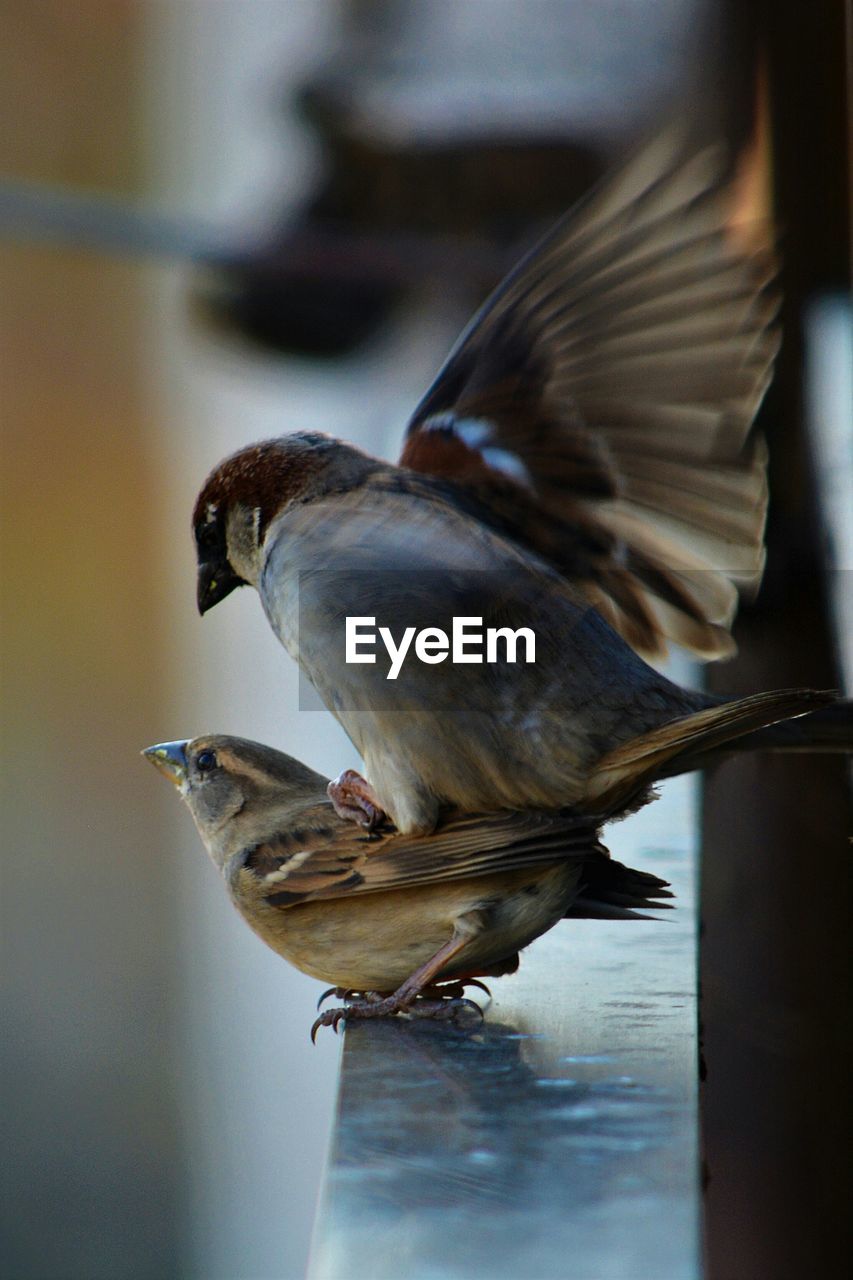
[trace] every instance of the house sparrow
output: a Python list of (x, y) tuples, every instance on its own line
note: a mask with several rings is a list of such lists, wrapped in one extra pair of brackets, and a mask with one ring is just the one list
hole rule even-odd
[(274, 950), (304, 972), (347, 992), (364, 993), (347, 1007), (326, 1011), (313, 1026), (336, 1025), (341, 1018), (373, 1018), (403, 1012), (443, 1016), (461, 1007), (458, 994), (467, 982), (516, 970), (519, 951), (568, 913), (628, 918), (645, 908), (666, 906), (671, 895), (662, 880), (614, 862), (596, 838), (596, 820), (563, 813), (506, 812), (477, 816), (446, 812), (434, 835), (412, 837), (390, 830), (370, 836), (337, 815), (326, 794), (327, 780), (296, 760), (266, 746), (234, 737), (210, 735), (148, 747), (143, 754), (179, 788), (212, 860), (222, 873), (232, 900), (252, 929)]
[[(275, 633), (350, 735), (363, 757), (368, 783), (352, 772), (332, 789), (339, 810), (370, 825), (386, 812), (402, 833), (432, 831), (444, 803), (466, 811), (600, 805), (601, 761), (643, 734), (657, 731), (675, 769), (687, 769), (747, 733), (820, 706), (829, 696), (786, 691), (737, 702), (680, 688), (647, 665), (672, 639), (707, 659), (729, 654), (738, 587), (755, 588), (762, 572), (766, 494), (764, 446), (745, 440), (770, 376), (777, 345), (769, 240), (747, 254), (729, 227), (729, 200), (713, 151), (680, 164), (667, 137), (645, 150), (563, 221), (501, 284), (460, 339), (411, 421), (399, 465), (388, 464), (321, 434), (301, 433), (242, 449), (213, 470), (193, 512), (202, 614), (242, 584), (255, 585)], [(499, 633), (527, 629), (536, 636), (535, 662), (444, 663), (427, 645), (460, 618), (476, 619)], [(426, 636), (419, 659), (405, 662), (391, 681), (389, 663), (346, 662), (345, 619), (373, 619), (400, 651), (406, 635)]]

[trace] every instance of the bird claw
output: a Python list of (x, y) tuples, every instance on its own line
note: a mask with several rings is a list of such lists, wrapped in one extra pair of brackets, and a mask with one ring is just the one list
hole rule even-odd
[(465, 997), (445, 998), (438, 1000), (425, 1000), (417, 1002), (407, 1012), (414, 1018), (434, 1018), (438, 1020), (455, 1020), (456, 1016), (463, 1011), (469, 1009), (474, 1010), (482, 1021), (485, 1017), (483, 1009), (474, 1001)]
[(350, 999), (353, 993), (348, 989), (333, 986), (325, 990), (317, 1000), (316, 1009), (319, 1010), (326, 999), (333, 995), (339, 999)]
[(316, 1044), (316, 1036), (318, 1031), (321, 1026), (330, 1026), (337, 1035), (338, 1023), (347, 1017), (348, 1009), (345, 1007), (338, 1007), (334, 1009), (325, 1011), (314, 1022), (311, 1029), (310, 1036), (312, 1044)]
[[(366, 992), (353, 999), (355, 991), (343, 991), (339, 988), (330, 988), (321, 998), (320, 1003), (331, 994), (336, 994), (340, 998), (351, 999), (351, 1003), (322, 1012), (311, 1027), (311, 1042), (316, 1044), (316, 1035), (320, 1027), (329, 1026), (336, 1033), (341, 1022), (392, 1017), (401, 1013), (417, 1019), (453, 1020), (462, 1010), (473, 1009), (482, 1020), (485, 1015), (480, 1005), (468, 998), (446, 992), (432, 996), (421, 993), (416, 995), (395, 993), (387, 997), (375, 992)], [(453, 990), (464, 990), (464, 985), (475, 985), (489, 993), (484, 984), (474, 979), (467, 979), (465, 984), (452, 983), (447, 985)]]
[(492, 1001), (492, 994), (490, 988), (483, 982), (476, 978), (469, 977), (462, 979), (453, 979), (427, 987), (419, 994), (434, 998), (462, 998), (467, 987), (475, 987), (479, 989), (488, 997), (488, 1002)]
[(384, 998), (378, 992), (362, 992), (352, 988), (330, 987), (323, 992), (317, 1001), (316, 1008), (319, 1010), (325, 1000), (334, 995), (337, 999), (349, 1001), (362, 1000), (374, 1003)]
[(490, 988), (483, 982), (475, 978), (468, 978), (463, 983), (463, 988), (467, 986), (474, 986), (483, 991), (490, 1002), (492, 999), (492, 994)]
[(327, 793), (338, 815), (345, 820), (355, 822), (371, 833), (388, 824), (388, 817), (379, 805), (372, 787), (357, 771), (350, 769), (344, 771), (327, 785)]

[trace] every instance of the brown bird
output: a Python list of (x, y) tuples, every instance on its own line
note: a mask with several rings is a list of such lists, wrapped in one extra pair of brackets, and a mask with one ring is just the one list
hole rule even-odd
[(568, 914), (630, 918), (645, 908), (666, 906), (671, 895), (662, 880), (614, 862), (596, 838), (596, 819), (561, 813), (506, 812), (476, 816), (446, 812), (433, 836), (405, 836), (392, 830), (370, 836), (337, 815), (326, 794), (327, 780), (296, 760), (266, 746), (233, 737), (208, 735), (146, 748), (143, 754), (179, 787), (210, 856), (222, 874), (233, 902), (253, 930), (274, 950), (300, 969), (346, 992), (363, 993), (347, 1007), (326, 1011), (314, 1025), (336, 1025), (341, 1018), (371, 1018), (409, 1011), (421, 1016), (444, 1016), (458, 1009), (465, 982), (515, 971), (519, 951)]
[[(364, 759), (369, 786), (351, 772), (332, 791), (340, 810), (370, 824), (384, 810), (401, 832), (431, 831), (444, 803), (469, 811), (599, 805), (603, 760), (612, 772), (620, 747), (653, 730), (673, 772), (695, 767), (751, 731), (820, 706), (829, 696), (791, 690), (734, 702), (678, 687), (646, 664), (674, 640), (705, 658), (721, 657), (734, 649), (729, 632), (739, 587), (754, 588), (761, 576), (766, 495), (764, 446), (746, 436), (769, 379), (778, 342), (769, 240), (747, 254), (730, 230), (730, 192), (721, 184), (719, 156), (707, 151), (682, 164), (665, 137), (609, 180), (547, 237), (498, 288), (461, 338), (410, 422), (399, 466), (387, 464), (325, 435), (302, 433), (244, 448), (213, 470), (193, 512), (202, 614), (243, 583), (256, 586), (272, 628), (350, 735)], [(475, 619), (505, 646), (452, 662), (440, 639), (460, 619)], [(347, 618), (374, 627), (358, 661), (347, 661)], [(535, 660), (512, 661), (509, 632), (534, 634)]]

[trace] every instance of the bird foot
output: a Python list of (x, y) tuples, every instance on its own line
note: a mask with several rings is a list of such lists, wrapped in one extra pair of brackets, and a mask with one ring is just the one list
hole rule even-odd
[(475, 978), (466, 978), (458, 980), (451, 980), (425, 987), (420, 994), (433, 999), (457, 999), (464, 998), (465, 989), (472, 986), (482, 990), (491, 1002), (492, 997), (491, 992), (486, 984)]
[(412, 1018), (433, 1018), (437, 1020), (455, 1020), (460, 1013), (469, 1009), (474, 1011), (481, 1021), (484, 1017), (483, 1009), (473, 1000), (463, 997), (444, 997), (436, 999), (421, 998), (406, 1011)]
[(327, 793), (338, 815), (343, 819), (354, 822), (371, 832), (388, 823), (387, 816), (379, 805), (372, 787), (357, 771), (350, 769), (344, 771), (327, 785)]
[[(478, 979), (470, 977), (463, 979), (453, 979), (431, 985), (421, 990), (419, 997), (427, 997), (431, 999), (457, 999), (464, 998), (466, 988), (472, 986), (482, 990), (491, 1002), (492, 995), (489, 987)], [(337, 987), (333, 986), (326, 989), (319, 997), (316, 1006), (318, 1011), (326, 1000), (333, 996), (337, 999), (352, 1002), (360, 999), (375, 1002), (384, 998), (377, 992), (362, 992), (352, 988)]]
[[(315, 1021), (311, 1030), (311, 1040), (315, 1043), (317, 1032), (321, 1026), (329, 1026), (336, 1032), (340, 1022), (392, 1017), (401, 1014), (418, 1019), (433, 1018), (439, 1020), (455, 1019), (463, 1010), (472, 1009), (482, 1020), (484, 1012), (479, 1005), (457, 993), (465, 990), (462, 983), (449, 983), (446, 988), (432, 987), (427, 991), (441, 993), (436, 995), (394, 993), (388, 997), (375, 992), (364, 993), (344, 1006), (326, 1010)], [(483, 987), (481, 983), (472, 980), (472, 985)], [(333, 989), (338, 995), (339, 989)]]

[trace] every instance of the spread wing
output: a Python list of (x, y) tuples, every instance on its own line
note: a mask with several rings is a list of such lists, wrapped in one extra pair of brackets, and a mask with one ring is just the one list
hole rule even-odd
[(319, 821), (305, 822), (303, 831), (281, 834), (239, 855), (236, 875), (251, 877), (251, 888), (272, 906), (287, 907), (314, 900), (411, 887), (560, 862), (567, 858), (602, 859), (610, 856), (596, 838), (596, 819), (557, 814), (526, 813), (450, 816), (432, 836), (406, 836), (395, 832), (374, 837), (365, 835), (352, 824), (338, 820), (327, 805)]
[(720, 657), (734, 649), (728, 632), (740, 588), (756, 587), (762, 572), (766, 501), (765, 452), (761, 441), (746, 438), (769, 381), (778, 344), (770, 231), (753, 227), (748, 251), (733, 227), (734, 193), (722, 183), (720, 155), (710, 149), (683, 163), (678, 142), (668, 134), (641, 152), (555, 228), (500, 285), (464, 333), (409, 423), (401, 464), (451, 480), (479, 498), (489, 522), (537, 551), (582, 588), (590, 601), (639, 653), (660, 656), (670, 638), (707, 658)]

